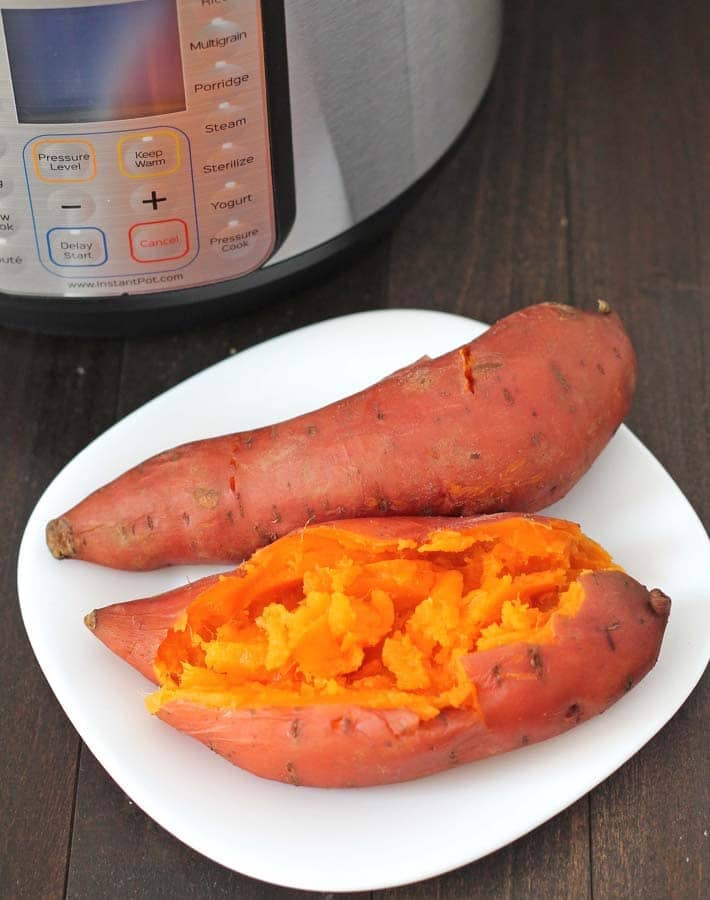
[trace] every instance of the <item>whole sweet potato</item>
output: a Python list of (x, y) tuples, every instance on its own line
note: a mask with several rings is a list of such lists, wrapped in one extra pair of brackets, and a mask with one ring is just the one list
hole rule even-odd
[(307, 523), (362, 516), (421, 515), (468, 515), (506, 510), (537, 511), (564, 496), (590, 466), (628, 412), (635, 384), (635, 355), (618, 316), (607, 311), (591, 313), (556, 304), (542, 304), (509, 315), (471, 343), (435, 359), (424, 358), (354, 396), (281, 424), (184, 445), (149, 459), (102, 488), (47, 526), (48, 545), (56, 558), (75, 557), (122, 569), (148, 569), (179, 563), (238, 562), (255, 549)]
[(237, 765), (266, 778), (313, 786), (340, 787), (389, 783), (411, 779), (552, 737), (599, 713), (633, 687), (656, 663), (671, 601), (658, 590), (649, 591), (616, 567), (607, 553), (571, 523), (543, 517), (500, 515), (470, 519), (361, 519), (308, 527), (258, 551), (232, 574), (211, 579), (150, 599), (118, 604), (91, 612), (85, 622), (106, 645), (160, 685), (148, 701), (149, 709), (174, 727), (196, 738)]

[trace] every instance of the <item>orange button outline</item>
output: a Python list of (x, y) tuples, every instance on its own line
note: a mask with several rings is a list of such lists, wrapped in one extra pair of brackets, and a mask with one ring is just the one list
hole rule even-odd
[[(46, 138), (36, 141), (32, 146), (32, 153), (35, 172), (38, 179), (43, 182), (52, 184), (59, 183), (65, 184), (78, 183), (84, 183), (93, 180), (97, 174), (96, 154), (94, 145), (90, 142), (80, 138)], [(85, 178), (45, 178), (41, 173), (37, 156), (37, 148), (43, 144), (62, 144), (60, 143), (77, 144), (82, 144), (88, 147), (91, 158), (92, 170), (92, 174)]]
[[(170, 219), (136, 223), (130, 228), (128, 233), (129, 241), (129, 250), (131, 258), (137, 263), (146, 264), (180, 259), (188, 255), (191, 250), (188, 224), (185, 220), (178, 218), (172, 218)], [(172, 222), (179, 222), (185, 228), (185, 238), (186, 248), (184, 252), (178, 256), (165, 257), (161, 258), (141, 259), (134, 255), (133, 231), (137, 228), (145, 226), (152, 226), (171, 223)]]
[(155, 171), (135, 174), (128, 172), (125, 167), (122, 152), (123, 145), (128, 141), (133, 141), (138, 140), (146, 136), (154, 136), (162, 132), (170, 136), (175, 143), (176, 151), (176, 164), (173, 168), (166, 171), (164, 170), (159, 173), (162, 177), (171, 175), (178, 171), (182, 165), (182, 158), (180, 142), (178, 135), (168, 128), (158, 128), (153, 130), (148, 130), (140, 132), (134, 132), (119, 139), (117, 146), (117, 151), (119, 170), (124, 177), (135, 179), (139, 179), (152, 178), (157, 177)]

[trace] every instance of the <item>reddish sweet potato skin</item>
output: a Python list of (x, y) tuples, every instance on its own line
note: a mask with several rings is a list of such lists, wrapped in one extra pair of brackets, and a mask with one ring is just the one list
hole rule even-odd
[(198, 595), (220, 577), (215, 574), (156, 596), (118, 603), (94, 610), (85, 617), (85, 625), (110, 649), (150, 680), (156, 681), (153, 663), (158, 648), (169, 629), (181, 614)]
[(414, 779), (550, 738), (602, 712), (638, 682), (656, 662), (671, 603), (661, 592), (650, 592), (625, 574), (613, 571), (582, 576), (586, 596), (578, 615), (571, 619), (560, 618), (555, 643), (540, 646), (518, 643), (468, 656), (464, 662), (471, 681), (476, 685), (481, 716), (471, 710), (446, 710), (435, 719), (421, 724), (414, 713), (406, 710), (372, 710), (349, 706), (317, 706), (294, 709), (213, 709), (183, 702), (168, 703), (157, 713), (162, 720), (202, 742), (238, 766), (263, 777), (284, 782), (321, 787), (352, 787), (394, 783)]
[[(175, 701), (162, 707), (157, 715), (169, 724), (195, 738), (245, 770), (273, 780), (322, 787), (347, 787), (393, 783), (413, 779), (550, 738), (604, 711), (641, 680), (656, 663), (670, 609), (670, 600), (658, 590), (650, 591), (619, 570), (583, 574), (584, 599), (576, 617), (557, 616), (554, 642), (537, 645), (518, 643), (467, 655), (463, 661), (467, 674), (476, 687), (478, 710), (447, 710), (427, 723), (408, 710), (372, 710), (350, 705), (322, 705), (289, 709), (219, 709)], [(194, 598), (213, 578), (152, 598), (113, 605), (86, 617), (97, 637), (155, 682), (151, 663), (166, 630)], [(467, 528), (483, 519), (395, 519), (338, 521), (326, 526), (384, 539), (411, 538), (420, 542), (435, 529)]]
[(617, 315), (585, 312), (557, 304), (540, 304), (506, 316), (475, 341), (436, 359), (422, 359), (356, 395), (281, 424), (184, 445), (147, 460), (99, 490), (47, 526), (48, 545), (56, 558), (75, 557), (122, 569), (149, 569), (175, 564), (236, 562), (278, 537), (306, 523), (373, 515), (470, 515), (501, 510), (536, 511), (563, 497), (595, 460), (628, 411), (635, 384), (635, 353)]

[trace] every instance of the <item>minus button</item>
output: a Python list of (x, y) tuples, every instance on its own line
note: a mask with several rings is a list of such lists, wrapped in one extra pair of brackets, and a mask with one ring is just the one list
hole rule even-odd
[(96, 210), (96, 202), (90, 193), (72, 188), (64, 188), (54, 191), (47, 199), (47, 206), (54, 219), (49, 225), (72, 225), (85, 223), (92, 219)]

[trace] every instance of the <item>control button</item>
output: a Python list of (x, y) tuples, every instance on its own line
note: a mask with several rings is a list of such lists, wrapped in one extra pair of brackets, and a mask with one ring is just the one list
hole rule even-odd
[(0, 279), (6, 276), (12, 276), (20, 274), (25, 269), (25, 260), (21, 252), (13, 252), (12, 246), (12, 242), (6, 238), (0, 236)]
[(223, 258), (235, 259), (247, 255), (253, 248), (255, 242), (259, 237), (262, 231), (257, 227), (251, 227), (237, 220), (233, 220), (224, 228), (209, 239), (209, 247)]
[(233, 9), (234, 3), (230, 0), (198, 0), (193, 0), (193, 13), (203, 20), (207, 19), (210, 20), (227, 21), (223, 17), (228, 16)]
[(3, 175), (0, 175), (0, 198), (8, 195), (12, 193), (13, 188), (13, 184), (12, 180)]
[(73, 228), (67, 227), (54, 227), (47, 232), (47, 240), (50, 258), (56, 265), (64, 267), (93, 267), (103, 265), (107, 259), (106, 237), (102, 230), (94, 227)]
[(62, 189), (54, 192), (47, 198), (47, 207), (56, 217), (68, 224), (80, 224), (89, 220), (94, 215), (96, 208), (95, 201), (89, 193), (73, 189)]
[(246, 175), (255, 168), (256, 157), (250, 149), (241, 143), (227, 141), (222, 143), (218, 150), (209, 157), (207, 162), (203, 164), (202, 169), (204, 175), (217, 174), (233, 175), (237, 177)]
[(214, 16), (199, 30), (196, 41), (190, 41), (190, 51), (195, 52), (214, 49), (224, 50), (229, 49), (234, 50), (248, 42), (248, 32), (235, 21), (227, 19), (221, 16)]
[(156, 222), (149, 222), (139, 223), (131, 227), (129, 231), (130, 252), (133, 259), (137, 262), (156, 262), (180, 259), (188, 254), (190, 247), (187, 223), (181, 219), (169, 219)]
[(173, 131), (159, 130), (139, 134), (134, 134), (121, 138), (118, 143), (119, 168), (126, 177), (141, 178), (169, 175), (177, 171), (182, 163), (179, 138)]
[(37, 177), (43, 182), (83, 182), (93, 179), (96, 175), (96, 161), (94, 147), (89, 141), (56, 138), (36, 141), (32, 147), (34, 166)]
[(176, 202), (175, 186), (169, 187), (160, 183), (153, 186), (143, 185), (135, 189), (132, 193), (130, 199), (131, 208), (142, 215), (156, 213), (155, 218), (159, 218), (175, 208)]
[[(206, 73), (206, 80), (197, 81), (192, 84), (192, 92), (197, 97), (202, 97), (206, 95), (217, 96), (236, 89), (251, 87), (254, 80), (250, 74), (239, 67), (231, 67), (234, 71), (227, 69), (232, 65), (220, 60), (220, 68), (214, 67)], [(210, 73), (213, 77), (209, 78)]]
[(0, 237), (10, 237), (17, 233), (20, 229), (21, 220), (18, 217), (16, 212), (12, 210), (8, 210), (0, 208)]
[(211, 69), (216, 75), (220, 76), (233, 75), (237, 74), (244, 77), (245, 73), (244, 67), (231, 62), (225, 59), (221, 59), (214, 62)]
[(229, 181), (224, 184), (222, 188), (213, 195), (210, 200), (210, 207), (215, 212), (226, 212), (242, 210), (251, 206), (255, 201), (255, 195), (240, 182), (233, 181)]
[(243, 133), (250, 123), (250, 118), (247, 108), (244, 104), (234, 104), (228, 101), (223, 101), (217, 105), (213, 111), (203, 122), (203, 132), (208, 135), (215, 135), (225, 138)]

